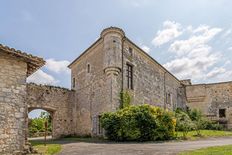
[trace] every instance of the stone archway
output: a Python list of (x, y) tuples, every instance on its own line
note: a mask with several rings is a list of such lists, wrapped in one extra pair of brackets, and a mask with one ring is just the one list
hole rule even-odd
[[(55, 137), (54, 132), (53, 134), (54, 121), (54, 117), (56, 110), (54, 109), (48, 109), (33, 107), (29, 107), (28, 110), (26, 122), (27, 128), (27, 136), (26, 134), (27, 138), (26, 139), (30, 138), (29, 137), (29, 131), (30, 133), (29, 128), (30, 121), (29, 123), (30, 118), (29, 117), (29, 113), (35, 110), (41, 110), (45, 111), (49, 113), (49, 117), (51, 118), (51, 126), (52, 128), (50, 136), (52, 136), (52, 138)], [(44, 136), (43, 134), (42, 136)]]
[(58, 138), (64, 136), (71, 135), (74, 133), (73, 112), (73, 108), (71, 100), (72, 99), (73, 91), (71, 91), (67, 89), (53, 86), (48, 86), (32, 84), (28, 84), (27, 87), (27, 104), (28, 112), (32, 111), (34, 109), (43, 109), (51, 113), (53, 122), (52, 123), (53, 127), (52, 136), (54, 138)]

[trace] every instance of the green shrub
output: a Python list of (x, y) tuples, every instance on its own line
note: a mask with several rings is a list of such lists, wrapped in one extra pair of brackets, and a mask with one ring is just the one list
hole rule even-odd
[(120, 109), (122, 109), (126, 107), (130, 106), (131, 102), (131, 97), (128, 91), (122, 91), (120, 94)]
[(194, 128), (194, 124), (188, 114), (183, 111), (179, 110), (178, 111), (177, 110), (175, 114), (176, 120), (176, 131), (182, 131), (183, 135), (183, 138), (186, 138), (189, 131), (193, 130)]
[(224, 127), (216, 122), (210, 121), (211, 120), (207, 120), (203, 123), (205, 124), (205, 128), (203, 129), (210, 130), (224, 130)]
[(157, 107), (154, 107), (146, 104), (144, 105), (132, 106), (128, 106), (120, 110), (113, 112), (104, 113), (101, 118), (101, 123), (106, 132), (106, 136), (111, 140), (120, 141), (139, 141), (160, 140), (164, 140), (173, 138), (175, 134), (175, 120), (171, 112), (169, 112)]

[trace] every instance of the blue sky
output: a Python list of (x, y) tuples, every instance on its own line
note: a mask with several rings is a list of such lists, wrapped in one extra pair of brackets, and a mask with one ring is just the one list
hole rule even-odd
[(232, 54), (232, 1), (228, 0), (145, 0), (100, 0), (96, 1), (86, 0), (41, 0), (37, 1), (33, 0), (2, 0), (0, 7), (0, 43), (13, 47), (44, 58), (48, 62), (45, 66), (31, 77), (27, 80), (39, 83), (57, 85), (70, 88), (70, 72), (66, 66), (78, 56), (98, 38), (102, 29), (111, 26), (117, 26), (122, 28), (130, 39), (147, 51), (150, 55), (167, 68), (180, 79), (192, 78), (193, 83), (210, 82), (214, 82), (232, 80), (232, 66), (231, 62)]

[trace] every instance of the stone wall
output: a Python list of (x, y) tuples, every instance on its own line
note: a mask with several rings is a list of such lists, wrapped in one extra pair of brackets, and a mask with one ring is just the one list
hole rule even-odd
[[(153, 105), (158, 106), (172, 110), (176, 108), (177, 106), (182, 106), (183, 102), (184, 95), (180, 93), (182, 86), (180, 81), (173, 76), (151, 58), (147, 55), (139, 48), (129, 41), (127, 39), (124, 44), (124, 71), (123, 75), (124, 85), (123, 84), (124, 90), (128, 90), (127, 88), (126, 65), (130, 63), (133, 67), (133, 90), (129, 90), (133, 98), (133, 104), (142, 104), (147, 103)], [(129, 53), (129, 48), (132, 48), (132, 53), (133, 54)], [(179, 105), (178, 104), (179, 101)]]
[(74, 91), (71, 91), (68, 89), (52, 86), (40, 85), (32, 84), (28, 84), (27, 87), (27, 100), (28, 112), (29, 112), (35, 109), (42, 109), (47, 111), (51, 114), (52, 118), (52, 137), (54, 138), (58, 138), (62, 136), (75, 134), (74, 133), (73, 108), (74, 106), (73, 103), (74, 95)]
[[(117, 29), (116, 32), (112, 32), (110, 28), (109, 30), (103, 32), (98, 40), (76, 61), (70, 66), (71, 70), (72, 82), (75, 78), (75, 85), (73, 88), (75, 91), (75, 106), (76, 111), (74, 118), (76, 122), (76, 135), (98, 135), (100, 130), (99, 127), (99, 119), (98, 117), (101, 113), (109, 111), (115, 111), (119, 106), (119, 96), (121, 89), (120, 75), (121, 59), (121, 50), (122, 32)], [(88, 65), (91, 67), (88, 73)]]
[[(210, 118), (214, 120), (220, 121), (227, 122), (229, 128), (232, 128), (232, 82), (223, 82), (225, 83), (206, 84), (190, 85), (186, 86), (186, 94), (188, 103), (187, 103), (190, 108), (195, 109), (193, 108), (199, 109), (206, 115)], [(226, 117), (224, 118), (220, 118), (219, 115), (219, 109), (225, 109), (226, 111)]]
[(0, 154), (8, 154), (6, 153), (12, 154), (17, 153), (14, 151), (22, 151), (25, 143), (25, 128), (26, 106), (26, 102), (25, 98), (26, 94), (26, 83), (27, 69), (27, 65), (24, 61), (19, 61), (18, 59), (11, 56), (7, 55), (0, 51), (0, 90)]
[[(110, 105), (109, 100), (109, 96), (107, 96), (106, 85), (106, 79), (103, 68), (104, 64), (103, 59), (104, 57), (102, 39), (92, 49), (77, 62), (71, 67), (71, 71), (72, 83), (75, 78), (75, 87), (71, 88), (75, 91), (75, 103), (74, 109), (75, 133), (78, 135), (90, 135), (92, 132), (92, 117), (108, 109)], [(91, 67), (88, 74), (88, 64)]]

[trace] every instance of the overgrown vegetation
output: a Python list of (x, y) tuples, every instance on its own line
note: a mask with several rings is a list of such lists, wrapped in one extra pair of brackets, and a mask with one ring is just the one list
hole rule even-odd
[(198, 110), (194, 109), (185, 111), (181, 109), (176, 109), (175, 113), (158, 107), (155, 107), (147, 104), (143, 105), (131, 105), (131, 99), (129, 91), (122, 91), (120, 95), (121, 102), (119, 111), (113, 112), (109, 112), (103, 114), (100, 121), (102, 126), (105, 130), (105, 134), (110, 140), (121, 141), (141, 141), (160, 140), (164, 140), (178, 138), (181, 136), (175, 134), (175, 131), (178, 131), (178, 133), (182, 133), (182, 139), (187, 139), (188, 132), (195, 131), (197, 137), (202, 137), (202, 130), (219, 130), (223, 129), (221, 125), (215, 123), (209, 120)]
[(35, 118), (29, 120), (29, 137), (32, 137), (43, 136), (43, 134), (45, 131), (45, 122), (47, 122), (48, 126), (47, 131), (49, 135), (52, 131), (52, 126), (51, 117), (49, 113), (47, 112), (41, 112), (39, 117)]
[(176, 121), (172, 112), (166, 111), (161, 108), (152, 106), (147, 104), (142, 105), (134, 106), (128, 106), (115, 112), (109, 112), (102, 115), (101, 119), (101, 123), (106, 132), (106, 136), (111, 140), (120, 141), (140, 141), (161, 140), (165, 140), (174, 138), (175, 134), (175, 129)]
[(177, 109), (175, 112), (175, 116), (177, 120), (176, 131), (181, 131), (183, 134), (183, 138), (186, 139), (189, 131), (196, 131), (196, 136), (202, 136), (201, 131), (204, 130), (222, 130), (223, 128), (222, 126), (218, 124), (207, 119), (201, 112), (201, 111), (195, 109), (186, 111), (180, 110), (182, 109)]
[(120, 94), (120, 109), (122, 109), (126, 107), (130, 106), (131, 102), (131, 97), (128, 91), (122, 91)]

